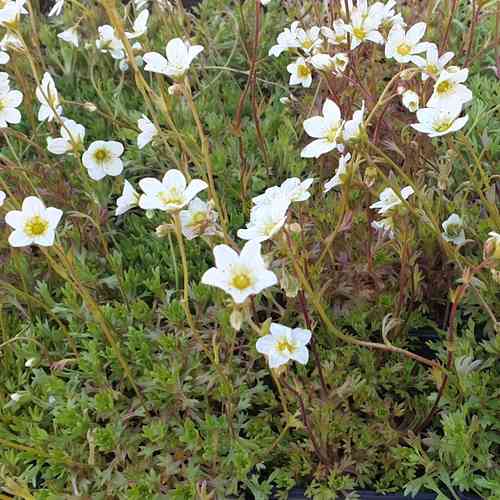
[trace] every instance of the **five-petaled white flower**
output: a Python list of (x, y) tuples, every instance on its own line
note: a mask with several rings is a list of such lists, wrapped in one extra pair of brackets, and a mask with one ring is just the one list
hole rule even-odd
[(466, 81), (468, 74), (468, 69), (465, 68), (454, 71), (442, 70), (434, 86), (434, 91), (427, 103), (427, 107), (446, 109), (455, 108), (472, 100), (472, 92), (462, 83)]
[(253, 198), (252, 201), (256, 206), (269, 205), (275, 203), (276, 200), (283, 199), (288, 200), (288, 203), (305, 201), (310, 198), (311, 194), (308, 190), (314, 181), (314, 178), (308, 178), (303, 181), (296, 177), (286, 179), (280, 186), (274, 186), (266, 189), (264, 193)]
[(405, 200), (414, 193), (414, 189), (410, 186), (405, 186), (400, 192), (400, 196), (397, 195), (392, 188), (388, 187), (381, 192), (379, 196), (379, 200), (371, 205), (370, 208), (377, 209), (379, 214), (381, 215), (385, 214), (394, 208), (402, 203), (401, 197), (404, 201)]
[(276, 323), (271, 323), (270, 328), (270, 334), (258, 339), (256, 345), (257, 351), (267, 357), (270, 368), (276, 368), (287, 363), (290, 359), (296, 361), (303, 365), (307, 364), (309, 356), (308, 350), (306, 346), (309, 342), (312, 335), (309, 330), (300, 328), (290, 328), (284, 325)]
[(47, 140), (47, 148), (51, 153), (59, 155), (72, 151), (73, 152), (77, 152), (83, 143), (85, 135), (85, 128), (83, 125), (79, 124), (73, 120), (62, 118), (63, 124), (60, 129), (61, 137), (56, 138), (48, 137)]
[(115, 213), (116, 217), (125, 213), (129, 210), (137, 206), (138, 206), (139, 197), (139, 193), (135, 190), (129, 181), (125, 180), (122, 194), (117, 200), (117, 205)]
[(9, 90), (7, 80), (7, 88), (3, 88), (0, 94), (0, 128), (8, 127), (8, 123), (17, 124), (21, 122), (21, 113), (17, 108), (21, 103), (23, 99), (23, 94), (17, 90)]
[(72, 27), (62, 32), (58, 33), (57, 37), (66, 42), (69, 43), (78, 48), (79, 46), (79, 35), (77, 30), (75, 26)]
[(186, 210), (181, 210), (179, 215), (182, 233), (189, 241), (199, 236), (212, 236), (216, 234), (217, 230), (216, 223), (218, 216), (217, 212), (213, 209), (213, 201), (205, 202), (197, 197), (191, 200)]
[(418, 110), (416, 115), (419, 122), (410, 125), (416, 130), (426, 134), (430, 137), (437, 137), (460, 130), (468, 122), (468, 116), (458, 117), (461, 113), (461, 105), (454, 105), (447, 109), (433, 108), (423, 108)]
[(333, 29), (325, 26), (321, 28), (322, 35), (326, 38), (328, 43), (334, 45), (338, 45), (347, 43), (347, 36), (348, 30), (346, 29), (346, 25), (342, 19), (337, 19), (332, 22)]
[(423, 81), (427, 80), (430, 77), (437, 79), (446, 65), (454, 56), (454, 52), (447, 52), (439, 57), (437, 46), (433, 43), (428, 43), (426, 52), (425, 59), (421, 56), (416, 55), (411, 58), (411, 61), (423, 71), (421, 76)]
[(312, 71), (305, 59), (302, 57), (298, 57), (295, 62), (291, 63), (287, 66), (287, 70), (290, 74), (289, 85), (301, 85), (305, 88), (310, 87), (312, 82)]
[(428, 47), (428, 43), (420, 43), (420, 41), (424, 35), (426, 28), (426, 23), (421, 22), (414, 25), (406, 32), (400, 24), (394, 25), (389, 33), (385, 48), (385, 57), (389, 59), (393, 58), (400, 63), (408, 63), (414, 55), (425, 51)]
[(146, 9), (142, 10), (135, 20), (133, 26), (133, 32), (125, 32), (125, 35), (130, 39), (138, 38), (139, 37), (146, 33), (147, 29), (147, 24), (149, 17), (149, 11)]
[(316, 139), (301, 150), (302, 158), (316, 158), (339, 147), (338, 141), (341, 135), (343, 125), (340, 110), (336, 103), (329, 99), (326, 99), (323, 105), (322, 112), (323, 116), (316, 116), (306, 119), (303, 124), (304, 128), (308, 135)]
[(363, 42), (368, 40), (378, 44), (384, 44), (384, 39), (378, 30), (381, 21), (380, 18), (380, 14), (373, 9), (368, 10), (366, 0), (358, 0), (356, 8), (351, 9), (351, 22), (344, 28), (351, 33), (351, 49), (355, 48)]
[(326, 193), (335, 187), (343, 184), (345, 177), (347, 173), (347, 165), (351, 159), (351, 154), (347, 153), (346, 155), (342, 155), (339, 159), (339, 164), (334, 176), (328, 181), (324, 185), (324, 193)]
[(154, 136), (156, 136), (158, 132), (155, 126), (148, 117), (143, 114), (141, 118), (138, 121), (138, 127), (141, 131), (137, 137), (137, 144), (140, 150), (143, 148), (153, 140)]
[(414, 91), (410, 90), (406, 90), (402, 95), (402, 103), (405, 108), (412, 112), (416, 112), (419, 108), (419, 96)]
[(242, 303), (251, 295), (259, 294), (263, 290), (276, 284), (278, 280), (276, 276), (272, 271), (268, 270), (261, 254), (261, 244), (256, 241), (248, 241), (244, 246), (239, 254), (229, 246), (225, 245), (216, 245), (213, 250), (215, 261), (215, 266), (206, 271), (202, 277), (202, 283), (222, 289), (231, 296), (236, 303)]
[(42, 122), (46, 120), (50, 122), (57, 116), (61, 116), (63, 111), (56, 86), (52, 77), (48, 72), (45, 72), (42, 78), (41, 86), (37, 86), (35, 94), (41, 105), (38, 114), (38, 120)]
[(452, 213), (442, 224), (443, 231), (442, 236), (445, 240), (453, 243), (456, 245), (462, 245), (465, 241), (465, 234), (462, 220), (458, 214)]
[(144, 209), (157, 209), (170, 212), (179, 210), (184, 207), (200, 192), (208, 187), (207, 183), (199, 179), (194, 179), (187, 185), (186, 179), (180, 170), (172, 169), (166, 172), (161, 182), (157, 179), (153, 178), (146, 178), (139, 181), (139, 185), (144, 193), (140, 197), (139, 202), (139, 206)]
[(99, 180), (107, 176), (118, 176), (123, 170), (123, 163), (120, 157), (124, 151), (124, 147), (120, 142), (114, 141), (107, 141), (97, 140), (90, 144), (87, 150), (82, 154), (82, 162), (85, 168), (87, 168), (89, 176), (94, 180)]
[(5, 217), (5, 222), (14, 229), (9, 238), (9, 244), (14, 247), (20, 247), (35, 244), (41, 246), (51, 246), (54, 242), (55, 234), (55, 230), (62, 216), (63, 212), (59, 209), (52, 207), (46, 208), (43, 202), (38, 197), (30, 196), (24, 199), (21, 211), (15, 210), (8, 212)]
[(299, 47), (301, 49), (308, 55), (314, 51), (320, 49), (323, 43), (323, 41), (320, 36), (320, 27), (314, 26), (309, 29), (305, 30), (301, 28), (296, 28), (295, 35), (298, 41)]
[(299, 27), (299, 21), (294, 21), (289, 28), (285, 28), (284, 31), (279, 34), (277, 38), (277, 44), (271, 47), (269, 51), (269, 55), (273, 55), (274, 57), (278, 57), (281, 53), (291, 48), (298, 48), (300, 44), (296, 34)]
[(109, 53), (111, 57), (117, 60), (121, 60), (125, 57), (125, 53), (123, 44), (121, 40), (116, 36), (114, 28), (110, 25), (103, 25), (98, 27), (99, 38), (95, 42), (97, 49), (104, 53)]
[(143, 58), (146, 63), (144, 70), (163, 74), (174, 79), (182, 77), (188, 70), (194, 58), (205, 49), (200, 45), (193, 46), (179, 38), (174, 38), (167, 43), (166, 50), (166, 58), (160, 54), (155, 52), (149, 52), (145, 54)]

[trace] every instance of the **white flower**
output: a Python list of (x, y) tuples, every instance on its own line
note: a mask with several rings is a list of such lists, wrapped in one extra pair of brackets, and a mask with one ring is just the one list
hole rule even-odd
[(306, 61), (303, 57), (298, 57), (295, 62), (292, 63), (287, 66), (287, 70), (290, 74), (289, 85), (301, 85), (305, 88), (310, 87), (312, 82), (312, 73), (311, 69)]
[(286, 326), (276, 323), (271, 323), (270, 328), (270, 334), (258, 339), (256, 345), (257, 351), (267, 357), (270, 368), (276, 368), (286, 363), (290, 360), (296, 361), (303, 365), (307, 364), (309, 356), (308, 350), (306, 346), (309, 342), (312, 334), (308, 329), (296, 328), (292, 329)]
[(30, 196), (24, 199), (21, 211), (15, 210), (8, 212), (5, 217), (5, 222), (14, 229), (9, 238), (9, 244), (14, 247), (20, 247), (35, 244), (41, 246), (52, 246), (55, 236), (55, 230), (62, 216), (63, 212), (59, 209), (52, 207), (46, 208), (43, 202), (38, 197)]
[(65, 0), (56, 0), (55, 4), (54, 5), (48, 14), (49, 17), (55, 16), (59, 16), (61, 13), (64, 6)]
[(0, 94), (7, 93), (10, 89), (10, 78), (8, 73), (4, 72), (0, 72)]
[(22, 40), (15, 34), (9, 31), (8, 30), (0, 42), (0, 48), (2, 51), (11, 50), (15, 50), (24, 51), (24, 44)]
[(155, 52), (149, 52), (144, 55), (145, 66), (145, 70), (163, 74), (172, 78), (180, 78), (187, 72), (193, 60), (204, 48), (200, 45), (196, 45), (192, 46), (188, 43), (179, 38), (174, 38), (167, 43), (166, 50), (167, 59), (160, 54)]
[(107, 176), (118, 176), (123, 170), (123, 163), (120, 157), (124, 151), (124, 147), (120, 142), (114, 141), (107, 141), (97, 140), (90, 144), (87, 150), (82, 154), (82, 162), (85, 168), (87, 168), (90, 178), (94, 180), (99, 180)]
[(385, 48), (385, 57), (389, 59), (393, 58), (400, 63), (408, 63), (414, 55), (424, 51), (428, 48), (426, 43), (420, 43), (420, 41), (424, 35), (426, 28), (426, 23), (422, 22), (413, 25), (406, 33), (401, 25), (394, 25), (389, 33)]
[(316, 26), (312, 26), (309, 30), (305, 30), (301, 28), (296, 28), (295, 35), (298, 41), (298, 47), (303, 50), (307, 54), (309, 54), (316, 50), (320, 49), (323, 43), (323, 41), (320, 36), (320, 28)]
[(270, 239), (279, 232), (285, 223), (287, 212), (290, 202), (287, 198), (279, 197), (271, 204), (258, 205), (252, 208), (250, 219), (246, 229), (239, 229), (237, 233), (240, 238), (247, 240), (252, 240), (260, 242)]
[(10, 57), (8, 53), (5, 51), (0, 49), (0, 64), (6, 64), (10, 61)]
[(459, 215), (453, 212), (442, 224), (443, 231), (442, 236), (445, 240), (453, 243), (456, 245), (462, 245), (465, 241), (465, 234), (463, 226), (463, 222)]
[(336, 171), (334, 176), (328, 181), (324, 185), (324, 193), (326, 193), (336, 186), (343, 184), (345, 175), (347, 174), (347, 165), (351, 158), (351, 153), (346, 153), (348, 154), (340, 156), (338, 167)]
[(356, 140), (360, 139), (361, 133), (363, 129), (363, 122), (365, 110), (365, 103), (363, 100), (361, 109), (354, 112), (351, 120), (346, 120), (343, 131), (343, 137), (345, 141)]
[(442, 70), (434, 86), (434, 91), (431, 97), (427, 103), (427, 107), (447, 109), (451, 108), (455, 109), (459, 105), (464, 104), (472, 100), (472, 92), (462, 83), (466, 81), (468, 74), (468, 70), (467, 68), (455, 71)]
[(57, 37), (66, 42), (71, 44), (76, 47), (79, 47), (79, 36), (75, 26), (70, 28), (62, 32), (58, 33)]
[(286, 179), (280, 186), (274, 186), (269, 188), (262, 194), (252, 198), (252, 202), (257, 206), (274, 204), (279, 199), (283, 199), (288, 200), (288, 203), (306, 201), (311, 196), (308, 190), (314, 181), (314, 178), (308, 178), (303, 181), (296, 177)]
[(137, 142), (139, 149), (143, 148), (152, 141), (153, 137), (157, 135), (158, 132), (154, 124), (143, 114), (141, 118), (138, 121), (138, 127), (141, 131), (137, 137)]
[(121, 40), (115, 35), (115, 31), (113, 27), (109, 25), (103, 25), (98, 27), (99, 38), (95, 42), (97, 49), (104, 53), (110, 53), (111, 57), (117, 60), (121, 60), (125, 57), (125, 53), (123, 44)]
[(400, 197), (405, 200), (415, 192), (411, 186), (407, 186), (402, 189), (399, 198), (393, 189), (389, 187), (384, 189), (379, 196), (379, 200), (371, 205), (370, 208), (377, 209), (379, 214), (383, 215), (402, 203)]
[(419, 108), (419, 96), (414, 91), (410, 90), (406, 90), (402, 95), (402, 103), (405, 108), (412, 112), (416, 112)]
[(4, 203), (6, 198), (6, 196), (5, 192), (4, 192), (0, 190), (0, 205), (1, 207)]
[(391, 216), (377, 221), (378, 220), (372, 221), (371, 226), (374, 229), (383, 233), (392, 240), (394, 237), (394, 222)]
[(280, 33), (277, 38), (277, 44), (272, 47), (269, 51), (269, 55), (277, 57), (283, 52), (291, 48), (298, 48), (300, 44), (296, 34), (299, 27), (299, 20), (292, 23), (291, 28), (285, 28), (283, 32)]
[(328, 54), (318, 53), (310, 58), (310, 62), (315, 69), (322, 71), (341, 72), (345, 71), (345, 69), (349, 61), (348, 56), (344, 53), (336, 53), (333, 57)]
[(25, 367), (31, 368), (34, 364), (36, 362), (36, 358), (28, 358), (25, 363)]
[(24, 8), (25, 0), (7, 0), (2, 3), (3, 7), (0, 10), (0, 26), (9, 27), (15, 26), (18, 22), (22, 14), (28, 14), (28, 11)]
[(378, 44), (384, 44), (384, 39), (378, 30), (381, 21), (379, 13), (375, 12), (368, 12), (366, 0), (358, 0), (356, 8), (351, 9), (351, 23), (344, 28), (351, 33), (351, 49), (355, 48), (363, 42), (368, 40)]
[(22, 394), (15, 392), (10, 395), (10, 399), (15, 402), (17, 402), (22, 398)]
[(382, 2), (377, 2), (370, 7), (370, 13), (376, 15), (380, 20), (382, 27), (386, 29), (390, 29), (396, 25), (401, 25), (403, 28), (406, 24), (400, 14), (396, 14), (394, 7), (396, 4), (396, 0), (390, 0), (385, 4), (380, 3)]
[(438, 137), (453, 132), (457, 131), (462, 128), (468, 120), (468, 115), (459, 118), (461, 111), (461, 106), (455, 106), (450, 107), (449, 109), (429, 108), (423, 108), (418, 110), (416, 116), (419, 122), (417, 123), (411, 124), (412, 128), (431, 137)]
[(125, 180), (122, 194), (117, 200), (117, 207), (115, 213), (116, 217), (123, 214), (132, 208), (138, 206), (139, 198), (139, 194), (132, 186), (129, 181)]
[(332, 22), (333, 30), (326, 26), (321, 28), (322, 35), (326, 38), (328, 43), (334, 45), (338, 45), (342, 44), (347, 43), (347, 35), (348, 31), (346, 25), (342, 19), (337, 19)]
[(63, 118), (63, 124), (60, 129), (61, 137), (55, 138), (47, 137), (47, 148), (51, 153), (60, 155), (71, 151), (76, 153), (83, 143), (85, 135), (85, 128), (83, 125), (79, 124), (73, 120)]
[(52, 77), (48, 72), (45, 72), (42, 79), (41, 85), (37, 86), (35, 94), (38, 100), (41, 104), (38, 114), (38, 120), (42, 122), (46, 120), (50, 122), (57, 116), (61, 116), (63, 111), (60, 102), (58, 92)]
[(230, 247), (226, 245), (216, 245), (213, 250), (216, 267), (212, 267), (203, 274), (201, 282), (204, 284), (220, 288), (230, 295), (236, 303), (242, 303), (251, 295), (257, 294), (263, 290), (274, 285), (278, 282), (276, 275), (267, 269), (261, 254), (261, 244), (255, 241), (249, 241), (244, 246), (239, 254)]
[(161, 182), (157, 179), (153, 178), (145, 178), (140, 181), (139, 185), (144, 193), (140, 196), (139, 203), (140, 207), (147, 210), (152, 209), (159, 209), (165, 211), (176, 211), (184, 207), (201, 191), (209, 187), (205, 182), (199, 179), (192, 180), (188, 186), (184, 175), (179, 170), (171, 169), (166, 172)]
[(125, 32), (125, 35), (130, 39), (138, 38), (147, 32), (147, 24), (149, 17), (149, 11), (146, 9), (142, 10), (135, 20), (133, 26), (133, 32)]
[(23, 94), (17, 90), (4, 90), (0, 95), (0, 128), (8, 127), (8, 123), (17, 124), (21, 122), (21, 114), (17, 108), (21, 103), (23, 99)]
[(428, 43), (427, 47), (425, 60), (423, 57), (416, 55), (411, 58), (411, 61), (422, 70), (422, 80), (425, 81), (430, 77), (437, 79), (446, 65), (454, 56), (454, 52), (446, 52), (440, 58), (438, 55), (438, 47), (433, 43)]
[(323, 154), (333, 150), (338, 147), (337, 141), (341, 135), (343, 124), (341, 117), (340, 110), (336, 103), (329, 99), (326, 99), (322, 109), (323, 116), (316, 116), (306, 119), (303, 124), (304, 128), (308, 135), (316, 139), (305, 147), (301, 152), (301, 157), (306, 158), (317, 158)]
[(487, 234), (491, 237), (486, 240), (484, 247), (485, 258), (490, 257), (494, 259), (500, 260), (500, 233), (492, 231)]
[(186, 210), (181, 210), (179, 214), (182, 232), (189, 241), (199, 236), (212, 236), (216, 234), (216, 223), (218, 216), (217, 212), (213, 208), (213, 201), (205, 202), (197, 197), (191, 200)]

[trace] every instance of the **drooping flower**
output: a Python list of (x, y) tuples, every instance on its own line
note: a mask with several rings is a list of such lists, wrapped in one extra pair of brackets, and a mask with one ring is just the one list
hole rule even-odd
[(17, 90), (10, 90), (4, 88), (0, 94), (0, 128), (7, 128), (9, 123), (14, 124), (20, 123), (21, 119), (21, 113), (17, 108), (21, 103), (23, 99), (23, 94)]
[(291, 48), (298, 48), (300, 45), (296, 32), (300, 25), (299, 21), (294, 21), (289, 28), (285, 28), (284, 31), (279, 34), (277, 38), (277, 44), (271, 47), (269, 51), (270, 56), (278, 57), (283, 52)]
[(453, 243), (456, 245), (462, 245), (465, 241), (465, 235), (463, 222), (459, 215), (453, 212), (442, 224), (443, 231), (442, 236), (445, 240)]
[(459, 130), (464, 127), (468, 120), (468, 116), (458, 117), (461, 113), (461, 105), (456, 106), (456, 105), (447, 109), (433, 108), (423, 108), (418, 110), (416, 115), (418, 120), (418, 123), (411, 124), (412, 128), (431, 137), (439, 137)]
[(61, 13), (64, 6), (65, 0), (56, 0), (56, 1), (51, 10), (49, 11), (48, 16), (49, 17), (55, 16), (59, 16)]
[(179, 214), (182, 233), (189, 241), (199, 236), (212, 236), (216, 234), (217, 230), (216, 224), (218, 216), (217, 212), (213, 209), (213, 201), (205, 202), (197, 197), (191, 200), (186, 210), (181, 210)]
[(400, 192), (400, 196), (399, 198), (392, 188), (388, 187), (381, 192), (379, 196), (379, 200), (371, 205), (370, 208), (377, 209), (379, 214), (381, 215), (385, 214), (390, 211), (394, 208), (402, 203), (401, 198), (405, 200), (415, 192), (411, 186), (405, 186)]
[(351, 9), (351, 20), (350, 24), (346, 25), (346, 30), (351, 33), (351, 50), (355, 48), (363, 42), (366, 41), (371, 41), (378, 44), (384, 44), (384, 39), (378, 30), (381, 21), (380, 17), (380, 13), (374, 10), (369, 12), (367, 6), (366, 0), (358, 0), (356, 7)]
[(172, 78), (180, 78), (187, 72), (194, 58), (205, 49), (200, 45), (193, 46), (179, 38), (174, 38), (167, 43), (166, 50), (166, 58), (160, 54), (155, 52), (149, 52), (145, 54), (143, 58), (146, 63), (144, 70), (163, 74)]
[(142, 10), (135, 20), (133, 26), (133, 32), (125, 32), (125, 35), (130, 39), (138, 38), (147, 32), (147, 25), (149, 17), (149, 11), (146, 9)]
[(339, 45), (347, 43), (347, 35), (348, 31), (346, 25), (342, 19), (337, 19), (332, 22), (333, 29), (325, 26), (321, 28), (321, 33), (326, 39), (329, 44), (335, 45)]
[(298, 57), (295, 61), (287, 66), (287, 70), (290, 74), (289, 85), (301, 85), (305, 88), (310, 87), (312, 82), (312, 73), (311, 69), (306, 61), (303, 57)]
[(134, 207), (138, 206), (139, 199), (140, 195), (133, 187), (129, 181), (125, 180), (122, 194), (117, 200), (117, 206), (115, 211), (115, 215), (118, 216), (123, 214)]
[(290, 359), (304, 365), (307, 364), (309, 356), (308, 350), (306, 346), (309, 342), (312, 335), (310, 330), (299, 328), (293, 329), (281, 324), (275, 323), (271, 323), (270, 328), (270, 334), (258, 339), (256, 345), (257, 351), (267, 357), (270, 368), (276, 368), (287, 363)]
[(335, 187), (343, 184), (345, 177), (347, 173), (347, 165), (351, 159), (351, 153), (346, 153), (348, 154), (340, 156), (338, 167), (336, 171), (334, 176), (328, 181), (324, 185), (324, 193), (326, 193)]
[(437, 46), (433, 43), (428, 43), (425, 58), (425, 60), (422, 56), (416, 55), (411, 58), (411, 61), (423, 71), (421, 76), (423, 81), (427, 80), (430, 77), (437, 79), (442, 71), (448, 63), (454, 56), (454, 52), (447, 52), (439, 57)]
[(83, 125), (79, 124), (73, 120), (63, 118), (63, 124), (60, 129), (61, 137), (55, 138), (47, 137), (47, 148), (49, 152), (59, 155), (71, 152), (78, 152), (78, 151), (83, 143), (85, 135), (85, 128)]
[(314, 181), (314, 178), (308, 178), (303, 181), (296, 177), (286, 179), (280, 186), (274, 186), (266, 189), (264, 193), (253, 198), (252, 201), (256, 206), (271, 205), (281, 199), (288, 200), (289, 203), (305, 201), (310, 198), (311, 194), (308, 190)]
[(323, 116), (316, 116), (306, 119), (303, 124), (305, 130), (309, 136), (316, 139), (305, 147), (301, 152), (301, 157), (306, 158), (316, 158), (339, 147), (338, 141), (341, 135), (343, 124), (341, 117), (340, 110), (336, 103), (329, 99), (326, 99), (323, 105), (322, 112)]
[(385, 57), (389, 59), (393, 58), (400, 63), (408, 63), (414, 55), (425, 51), (428, 45), (425, 43), (420, 43), (420, 41), (424, 35), (426, 28), (426, 22), (415, 23), (406, 33), (401, 25), (394, 25), (389, 33), (385, 48)]
[(464, 68), (456, 71), (442, 70), (434, 86), (434, 91), (431, 97), (427, 103), (427, 107), (446, 109), (456, 109), (457, 106), (462, 105), (473, 99), (472, 92), (463, 84), (468, 76), (468, 69)]
[(14, 229), (9, 238), (9, 244), (14, 247), (20, 247), (35, 244), (41, 246), (52, 246), (55, 236), (55, 230), (62, 216), (63, 212), (59, 209), (52, 207), (46, 208), (43, 202), (38, 197), (30, 196), (24, 199), (22, 206), (22, 210), (14, 210), (7, 213), (5, 217), (5, 222)]
[(121, 40), (116, 36), (114, 28), (110, 25), (103, 25), (98, 27), (99, 38), (95, 42), (97, 49), (104, 53), (109, 53), (113, 59), (120, 60), (125, 57), (125, 52), (123, 44)]
[(62, 32), (58, 33), (57, 37), (66, 42), (69, 43), (78, 48), (79, 46), (79, 35), (77, 30), (75, 26), (72, 27)]
[(216, 245), (213, 250), (215, 261), (215, 266), (206, 271), (202, 277), (202, 283), (222, 289), (231, 296), (236, 303), (243, 303), (250, 295), (254, 295), (259, 293), (263, 290), (274, 285), (278, 282), (276, 275), (267, 268), (261, 254), (261, 244), (255, 241), (248, 241), (244, 246), (239, 254), (229, 246), (225, 245)]
[(361, 132), (363, 131), (364, 116), (365, 110), (365, 103), (363, 100), (361, 109), (354, 112), (351, 120), (347, 120), (344, 125), (343, 132), (343, 140), (348, 141), (359, 140), (361, 136)]
[(414, 91), (410, 90), (406, 90), (402, 95), (402, 103), (405, 108), (412, 112), (416, 112), (419, 108), (419, 96)]
[(156, 136), (158, 132), (154, 124), (143, 114), (141, 118), (138, 121), (138, 127), (141, 131), (137, 137), (137, 144), (140, 150), (143, 148), (153, 140), (154, 136)]
[(97, 140), (90, 144), (87, 150), (82, 154), (82, 162), (85, 168), (87, 168), (89, 176), (94, 180), (100, 180), (107, 176), (118, 176), (123, 170), (123, 163), (120, 157), (123, 153), (124, 149), (123, 145), (119, 142), (115, 141), (109, 141)]
[(61, 116), (63, 111), (56, 86), (52, 77), (48, 72), (45, 72), (42, 78), (41, 86), (37, 86), (35, 94), (41, 105), (38, 114), (38, 120), (42, 122), (46, 120), (50, 122), (57, 116)]
[(172, 169), (166, 172), (161, 182), (157, 179), (153, 178), (145, 178), (140, 181), (139, 185), (144, 193), (140, 197), (139, 202), (139, 206), (144, 209), (157, 209), (171, 212), (179, 210), (184, 207), (200, 192), (208, 187), (207, 183), (199, 179), (194, 179), (187, 185), (186, 179), (180, 170)]

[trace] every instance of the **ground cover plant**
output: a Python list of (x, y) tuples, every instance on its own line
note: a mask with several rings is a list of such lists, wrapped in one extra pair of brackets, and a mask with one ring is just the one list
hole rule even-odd
[(413, 493), (431, 490), (441, 499), (457, 499), (462, 492), (500, 499), (500, 344), (499, 309), (500, 215), (498, 210), (500, 141), (500, 4), (494, 0), (387, 1), (205, 0), (190, 12), (180, 2), (59, 0), (47, 4), (29, 0), (0, 1), (0, 260), (0, 498), (169, 499), (284, 498), (296, 486), (314, 499), (356, 498), (355, 489)]

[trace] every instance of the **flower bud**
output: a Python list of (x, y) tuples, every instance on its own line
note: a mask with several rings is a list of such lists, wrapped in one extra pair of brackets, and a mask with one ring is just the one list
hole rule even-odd
[(97, 109), (97, 107), (91, 102), (85, 102), (83, 106), (87, 111), (91, 112), (95, 112)]
[(483, 252), (484, 259), (492, 258), (493, 259), (500, 260), (500, 234), (493, 231), (489, 233), (490, 238), (485, 242)]
[(176, 96), (182, 96), (183, 94), (183, 87), (182, 85), (178, 83), (174, 83), (174, 84), (168, 87), (168, 91), (169, 95)]
[(161, 224), (155, 230), (157, 237), (162, 238), (166, 237), (172, 229), (172, 225), (170, 224)]
[(237, 332), (240, 330), (243, 323), (244, 318), (243, 314), (241, 310), (237, 308), (236, 308), (231, 312), (230, 319), (230, 323), (233, 329)]

